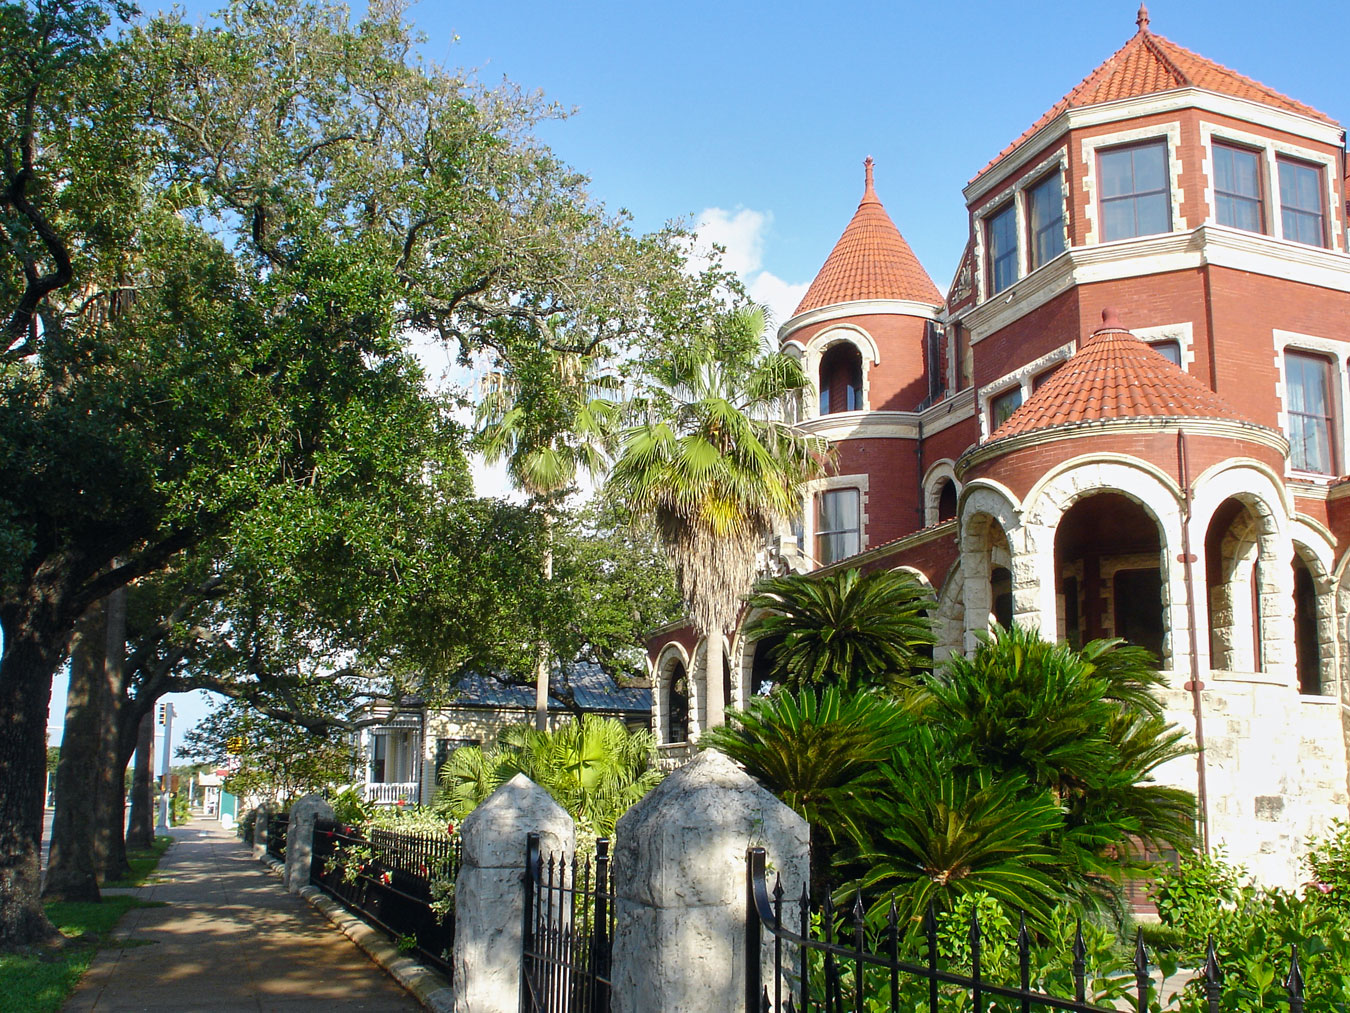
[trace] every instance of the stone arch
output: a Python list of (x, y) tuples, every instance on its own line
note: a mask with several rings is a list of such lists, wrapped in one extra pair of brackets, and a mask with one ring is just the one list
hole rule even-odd
[[(1032, 575), (1057, 575), (1056, 534), (1066, 513), (1083, 499), (1105, 493), (1119, 495), (1139, 506), (1157, 525), (1159, 542), (1158, 559), (1163, 615), (1162, 666), (1181, 669), (1190, 649), (1184, 568), (1177, 559), (1181, 542), (1182, 507), (1180, 489), (1169, 475), (1147, 462), (1120, 454), (1092, 454), (1068, 460), (1042, 477), (1027, 495), (1023, 521), (1027, 568)], [(1036, 617), (1040, 627), (1048, 637), (1056, 635), (1060, 610), (1056, 580), (1036, 580), (1026, 596), (1032, 600), (1025, 612)]]
[[(927, 471), (923, 480), (924, 524), (929, 526), (955, 517), (955, 512), (962, 488), (961, 483), (956, 479), (954, 463), (951, 459), (944, 458), (934, 463)], [(953, 493), (950, 502), (950, 515), (947, 514), (947, 492)]]
[[(682, 741), (687, 742), (691, 733), (690, 723), (693, 713), (693, 702), (690, 695), (693, 689), (693, 680), (690, 676), (691, 663), (687, 650), (676, 641), (665, 645), (658, 655), (653, 672), (653, 723), (658, 745), (667, 745)], [(674, 701), (672, 690), (678, 693), (680, 680), (684, 683), (683, 700), (683, 718), (684, 738), (673, 738), (672, 718), (679, 723), (679, 707), (671, 707)]]
[[(857, 350), (861, 360), (861, 410), (868, 410), (870, 406), (870, 391), (871, 367), (880, 363), (879, 346), (868, 332), (855, 324), (843, 323), (833, 323), (819, 331), (808, 340), (803, 350), (803, 368), (819, 394), (821, 380), (820, 371), (823, 360), (831, 348), (845, 343)], [(807, 403), (806, 417), (811, 418), (820, 416), (818, 398)]]
[[(933, 586), (927, 575), (921, 570), (913, 566), (906, 565), (892, 567), (892, 571), (905, 572), (916, 579), (933, 603), (937, 602), (937, 595)], [(926, 615), (929, 620), (936, 640), (937, 636), (937, 616), (938, 608), (934, 603), (925, 610)], [(925, 648), (920, 652), (925, 658), (927, 662), (936, 662), (936, 643), (931, 651)]]
[(1261, 673), (1292, 685), (1296, 683), (1294, 625), (1290, 607), (1294, 591), (1293, 549), (1284, 488), (1266, 466), (1239, 460), (1209, 468), (1195, 481), (1192, 512), (1192, 547), (1202, 559), (1196, 571), (1204, 575), (1210, 635), (1199, 642), (1210, 669), (1241, 673)]
[[(707, 637), (701, 637), (695, 646), (691, 676), (690, 733), (694, 738), (708, 727), (707, 702)], [(732, 646), (723, 635), (723, 650), (722, 654), (724, 669), (722, 675), (724, 683), (733, 681), (735, 666), (733, 662)], [(729, 705), (732, 699), (731, 693), (727, 691), (724, 695), (724, 705)]]
[(747, 706), (753, 692), (755, 662), (765, 640), (753, 640), (744, 633), (745, 626), (752, 621), (769, 614), (769, 609), (753, 609), (746, 612), (742, 617), (729, 657), (736, 659), (731, 666), (732, 686), (732, 694), (726, 701), (728, 707), (735, 707), (742, 710)]
[(963, 650), (965, 622), (964, 617), (964, 581), (959, 560), (949, 571), (937, 596), (938, 604), (934, 617), (934, 633), (935, 637), (934, 660), (935, 664), (942, 662), (953, 654)]
[(995, 609), (999, 605), (993, 584), (999, 570), (1007, 571), (1010, 599), (1007, 619), (1017, 621), (1016, 591), (1013, 577), (1020, 522), (1014, 499), (1008, 491), (991, 480), (981, 479), (969, 484), (963, 492), (960, 504), (960, 533), (959, 540), (964, 588), (963, 592), (964, 648), (969, 653), (977, 646), (979, 634), (988, 630), (995, 617)]

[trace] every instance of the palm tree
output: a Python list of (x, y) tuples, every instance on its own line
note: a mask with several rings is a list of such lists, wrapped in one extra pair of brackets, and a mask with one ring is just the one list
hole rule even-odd
[(775, 526), (800, 512), (803, 483), (824, 474), (823, 446), (795, 432), (789, 421), (797, 399), (811, 386), (798, 361), (784, 352), (763, 353), (764, 309), (755, 308), (732, 311), (716, 322), (707, 336), (676, 349), (667, 359), (649, 364), (650, 390), (634, 403), (638, 421), (624, 430), (619, 457), (610, 476), (610, 493), (626, 501), (636, 517), (650, 520), (675, 560), (680, 587), (696, 631), (706, 639), (706, 715), (709, 728), (723, 722), (723, 633), (733, 625), (754, 578), (757, 555)]
[(767, 613), (747, 623), (743, 632), (753, 640), (779, 638), (768, 653), (775, 684), (795, 689), (806, 686), (835, 685), (847, 691), (869, 686), (884, 687), (893, 692), (914, 687), (911, 672), (922, 661), (918, 648), (935, 643), (925, 611), (934, 604), (918, 580), (906, 571), (877, 570), (864, 575), (854, 568), (819, 577), (795, 574), (761, 580), (747, 605)]
[[(580, 473), (596, 476), (604, 470), (613, 446), (619, 407), (602, 393), (612, 385), (611, 379), (598, 375), (594, 358), (540, 348), (516, 354), (501, 370), (487, 377), (476, 418), (480, 428), (476, 442), (489, 464), (505, 460), (510, 481), (540, 504), (544, 530), (543, 576), (552, 580), (552, 533), (558, 497), (573, 487)], [(536, 671), (535, 725), (540, 732), (547, 727), (548, 697), (551, 662), (547, 645), (540, 641)]]
[(433, 804), (439, 814), (460, 821), (502, 783), (521, 772), (545, 789), (576, 820), (580, 828), (602, 836), (612, 834), (616, 820), (662, 779), (651, 762), (655, 747), (654, 736), (646, 729), (631, 731), (619, 720), (587, 713), (580, 721), (570, 721), (551, 731), (542, 732), (521, 724), (503, 730), (497, 743), (487, 748), (468, 746), (455, 750), (441, 768), (441, 783)]

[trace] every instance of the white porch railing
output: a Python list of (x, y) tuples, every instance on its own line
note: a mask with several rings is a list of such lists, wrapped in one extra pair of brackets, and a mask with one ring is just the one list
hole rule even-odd
[(420, 784), (416, 782), (384, 782), (382, 783), (366, 783), (363, 788), (363, 795), (364, 801), (380, 804), (397, 804), (400, 800), (410, 804), (418, 804), (420, 795)]

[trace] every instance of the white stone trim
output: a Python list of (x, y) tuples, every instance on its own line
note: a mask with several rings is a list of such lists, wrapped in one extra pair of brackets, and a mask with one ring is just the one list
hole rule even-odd
[(975, 388), (966, 387), (929, 407), (919, 414), (925, 439), (969, 418), (975, 409)]
[(1338, 125), (1299, 113), (1278, 109), (1266, 104), (1193, 87), (1185, 87), (1164, 92), (1067, 109), (1020, 143), (1014, 150), (985, 169), (962, 190), (968, 204), (997, 188), (1035, 155), (1071, 131), (1121, 121), (1191, 109), (1198, 109), (1298, 136), (1332, 147), (1344, 147), (1344, 133)]
[(1007, 393), (1016, 386), (1021, 388), (1023, 404), (1033, 395), (1033, 384), (1035, 377), (1057, 363), (1064, 362), (1077, 351), (1077, 341), (1070, 341), (1021, 366), (1017, 369), (979, 388), (978, 403), (981, 443), (991, 435), (991, 421), (989, 415), (989, 407), (992, 400)]
[(960, 311), (950, 318), (968, 328), (971, 347), (1075, 286), (1196, 269), (1208, 264), (1342, 292), (1350, 292), (1350, 255), (1334, 250), (1296, 243), (1265, 235), (1211, 225), (1203, 225), (1189, 232), (1161, 234), (1086, 247), (1072, 247), (1045, 267), (999, 293), (999, 298)]
[(1193, 323), (1188, 321), (1180, 323), (1149, 326), (1130, 329), (1131, 333), (1140, 340), (1151, 345), (1159, 342), (1174, 341), (1178, 344), (1181, 362), (1181, 369), (1189, 374), (1195, 359), (1193, 344)]
[(855, 488), (859, 490), (859, 553), (866, 551), (869, 543), (868, 535), (869, 472), (849, 475), (837, 475), (810, 481), (803, 485), (803, 542), (802, 553), (810, 562), (812, 569), (818, 569), (823, 566), (814, 555), (816, 531), (816, 519), (815, 500), (818, 494), (838, 489)]
[(1289, 418), (1286, 410), (1285, 353), (1287, 349), (1311, 353), (1329, 359), (1334, 378), (1332, 388), (1333, 437), (1335, 444), (1332, 450), (1331, 474), (1324, 474), (1295, 470), (1286, 459), (1286, 475), (1308, 484), (1325, 486), (1335, 481), (1343, 471), (1347, 452), (1346, 406), (1350, 404), (1350, 379), (1347, 375), (1347, 364), (1350, 360), (1350, 341), (1275, 329), (1273, 331), (1276, 396), (1279, 407), (1277, 424), (1282, 432), (1289, 433)]
[(943, 482), (949, 480), (953, 483), (957, 494), (957, 501), (959, 505), (962, 486), (955, 476), (955, 462), (949, 458), (943, 458), (933, 463), (926, 471), (922, 483), (924, 510), (924, 523), (926, 527), (938, 523), (940, 491)]
[(790, 318), (781, 325), (777, 335), (780, 343), (786, 342), (795, 331), (818, 323), (837, 319), (869, 315), (902, 315), (934, 320), (939, 318), (943, 304), (939, 302), (931, 304), (910, 300), (888, 299), (870, 299), (833, 304), (804, 312)]
[(1215, 141), (1249, 149), (1260, 155), (1262, 170), (1263, 235), (1283, 239), (1282, 214), (1279, 198), (1278, 159), (1282, 156), (1314, 165), (1320, 169), (1323, 183), (1323, 213), (1327, 221), (1326, 247), (1335, 250), (1345, 248), (1341, 223), (1335, 211), (1338, 205), (1335, 189), (1338, 168), (1336, 157), (1285, 141), (1232, 128), (1226, 125), (1201, 121), (1200, 126), (1201, 143), (1204, 154), (1202, 165), (1206, 180), (1205, 199), (1207, 211), (1206, 222), (1217, 227), (1226, 228), (1218, 225), (1214, 188), (1213, 145)]
[(904, 439), (913, 440), (918, 438), (918, 414), (911, 412), (870, 411), (853, 411), (817, 415), (796, 424), (795, 429), (804, 434), (821, 438), (832, 442), (847, 439)]
[(1102, 149), (1166, 139), (1167, 145), (1170, 192), (1170, 228), (1167, 234), (1187, 231), (1188, 225), (1181, 212), (1184, 194), (1181, 182), (1183, 167), (1181, 152), (1181, 128), (1178, 122), (1129, 129), (1083, 139), (1079, 142), (1084, 173), (1082, 188), (1087, 197), (1085, 217), (1088, 226), (1085, 243), (1090, 246), (1101, 243), (1097, 178), (1097, 154)]

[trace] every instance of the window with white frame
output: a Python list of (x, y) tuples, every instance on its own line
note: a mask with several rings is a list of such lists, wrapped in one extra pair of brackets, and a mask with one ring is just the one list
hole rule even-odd
[(1279, 177), (1280, 205), (1283, 238), (1315, 246), (1326, 246), (1326, 218), (1322, 195), (1322, 171), (1320, 167), (1292, 159), (1280, 157), (1277, 161)]
[(1034, 270), (1060, 254), (1065, 248), (1064, 232), (1062, 171), (1056, 170), (1028, 189), (1026, 196), (1026, 209), (1029, 238), (1029, 268)]
[(1018, 279), (1018, 256), (1016, 210), (1014, 202), (1009, 202), (1006, 207), (986, 219), (986, 243), (991, 295), (1007, 288)]
[(1023, 403), (1023, 393), (1020, 385), (994, 396), (990, 400), (990, 432), (997, 430), (1016, 410)]
[(1182, 366), (1180, 342), (1176, 340), (1168, 339), (1148, 342), (1149, 347), (1160, 354), (1170, 362), (1180, 368)]
[(1166, 139), (1102, 150), (1097, 154), (1100, 179), (1100, 206), (1103, 240), (1110, 241), (1169, 232), (1171, 228), (1171, 200)]
[(825, 566), (859, 552), (861, 547), (860, 514), (861, 498), (859, 488), (839, 488), (820, 492), (816, 499), (817, 512), (816, 523), (816, 559), (819, 565)]
[(1213, 148), (1215, 219), (1219, 224), (1254, 232), (1265, 232), (1261, 174), (1261, 153), (1247, 148), (1215, 142)]
[(1287, 348), (1284, 353), (1285, 388), (1287, 435), (1290, 445), (1290, 466), (1295, 470), (1324, 474), (1333, 474), (1335, 450), (1335, 421), (1332, 362), (1326, 356)]

